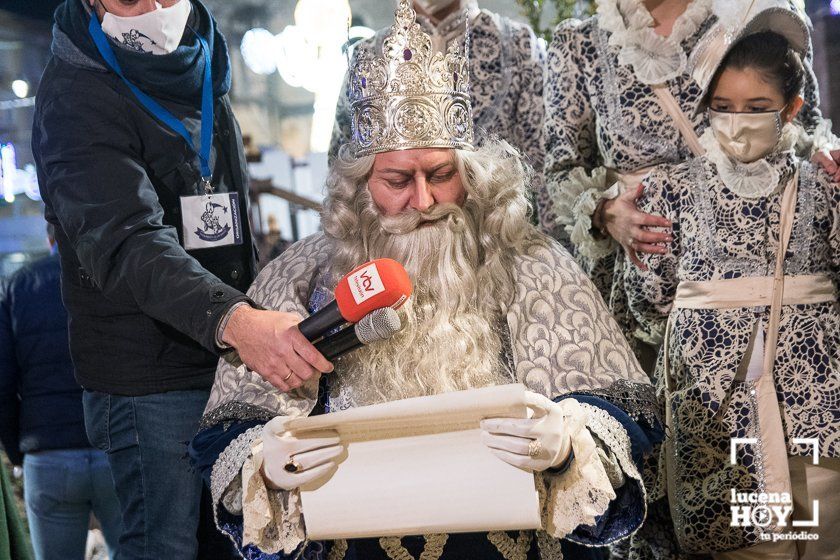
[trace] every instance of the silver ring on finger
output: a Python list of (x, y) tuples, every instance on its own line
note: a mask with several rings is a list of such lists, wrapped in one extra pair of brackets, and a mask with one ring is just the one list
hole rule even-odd
[(534, 458), (538, 457), (542, 451), (542, 445), (539, 439), (533, 440), (529, 443), (528, 448), (528, 453), (529, 457)]
[(288, 375), (283, 378), (283, 381), (286, 382), (292, 377), (293, 373), (293, 371), (290, 371)]

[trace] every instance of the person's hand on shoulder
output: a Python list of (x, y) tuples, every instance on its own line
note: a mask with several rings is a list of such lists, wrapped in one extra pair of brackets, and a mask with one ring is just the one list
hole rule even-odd
[(812, 162), (820, 166), (821, 169), (832, 178), (835, 183), (840, 183), (840, 149), (835, 150), (824, 150), (816, 152), (812, 158)]
[[(639, 184), (634, 188), (628, 189), (616, 198), (607, 200), (601, 203), (594, 219), (594, 226), (607, 233), (623, 247), (630, 260), (639, 268), (643, 270), (648, 269), (639, 257), (639, 253), (656, 254), (664, 254), (668, 251), (663, 245), (672, 241), (671, 234), (672, 224), (668, 219), (643, 212), (638, 209), (637, 202), (644, 192), (643, 184)], [(660, 231), (652, 231), (651, 228), (665, 228)]]

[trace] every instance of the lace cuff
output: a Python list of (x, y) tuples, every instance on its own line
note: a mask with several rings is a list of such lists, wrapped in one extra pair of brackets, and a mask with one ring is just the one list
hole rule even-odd
[(570, 172), (566, 179), (550, 187), (549, 193), (553, 200), (558, 224), (562, 226), (569, 235), (571, 241), (578, 249), (579, 253), (583, 256), (595, 259), (605, 257), (617, 247), (611, 238), (602, 239), (593, 235), (592, 226), (592, 217), (601, 198), (615, 198), (614, 189), (608, 189), (607, 171), (604, 167), (595, 168), (589, 176), (582, 167), (577, 167)]
[(596, 518), (604, 513), (612, 500), (616, 498), (613, 486), (601, 460), (593, 436), (587, 428), (589, 421), (589, 414), (580, 403), (573, 399), (565, 399), (559, 403), (563, 407), (570, 433), (574, 459), (565, 473), (554, 475), (543, 473), (540, 477), (545, 487), (545, 502), (543, 510), (543, 525), (548, 534), (556, 538), (562, 538), (570, 534), (579, 526), (595, 524)]
[(265, 553), (274, 554), (280, 552), (287, 554), (294, 552), (305, 539), (305, 535), (299, 491), (273, 490), (267, 486), (261, 472), (263, 462), (262, 447), (262, 440), (258, 439), (252, 443), (251, 454), (242, 467), (242, 505), (243, 527), (243, 546), (253, 545)]

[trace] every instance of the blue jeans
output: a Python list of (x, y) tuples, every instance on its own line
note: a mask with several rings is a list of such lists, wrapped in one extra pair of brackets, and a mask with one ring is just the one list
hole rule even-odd
[(31, 536), (36, 560), (83, 560), (91, 512), (95, 514), (100, 523), (108, 548), (110, 557), (114, 560), (121, 531), (121, 517), (110, 468), (105, 454), (95, 449), (67, 449), (29, 453), (24, 456), (24, 482), (25, 500)]
[(92, 444), (107, 453), (121, 507), (124, 530), (119, 542), (119, 560), (158, 560), (162, 559), (193, 560), (198, 552), (197, 532), (202, 485), (200, 474), (191, 467), (187, 454), (187, 445), (197, 431), (199, 422), (209, 396), (209, 391), (179, 391), (135, 397), (119, 396), (85, 390), (83, 400), (87, 434)]

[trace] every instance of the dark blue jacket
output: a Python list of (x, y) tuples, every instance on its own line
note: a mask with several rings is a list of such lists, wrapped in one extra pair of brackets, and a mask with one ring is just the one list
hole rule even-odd
[[(248, 177), (241, 135), (226, 94), (215, 97), (213, 145), (209, 159), (215, 193), (237, 193), (243, 235), (242, 244), (185, 251), (180, 197), (201, 195), (199, 160), (186, 142), (145, 109), (127, 86), (96, 53), (84, 47), (90, 41), (85, 27), (91, 17), (83, 12), (84, 1), (66, 1), (56, 14), (57, 22), (53, 34), (53, 52), (37, 91), (32, 144), (47, 221), (55, 225), (57, 242), (62, 260), (62, 292), (69, 315), (70, 345), (78, 382), (86, 389), (113, 394), (134, 396), (183, 390), (210, 390), (220, 350), (216, 345), (216, 331), (221, 320), (235, 303), (246, 300), (245, 294), (257, 270), (248, 220)], [(201, 113), (192, 99), (174, 100), (155, 97), (192, 132), (199, 131)], [(196, 28), (212, 37), (210, 12), (193, 0)], [(141, 71), (134, 59), (131, 79), (180, 78), (180, 72)], [(160, 64), (182, 58), (180, 53), (159, 57), (146, 55), (145, 64)], [(175, 95), (185, 85), (178, 79), (166, 90)], [(215, 75), (225, 75), (226, 53)], [(215, 43), (220, 50), (224, 42), (218, 37)]]
[(67, 315), (61, 300), (59, 256), (52, 255), (31, 263), (8, 278), (0, 289), (0, 440), (12, 463), (20, 464), (25, 453), (51, 449), (85, 448), (90, 446), (84, 427), (82, 404), (82, 390), (75, 380), (69, 349), (67, 327)]

